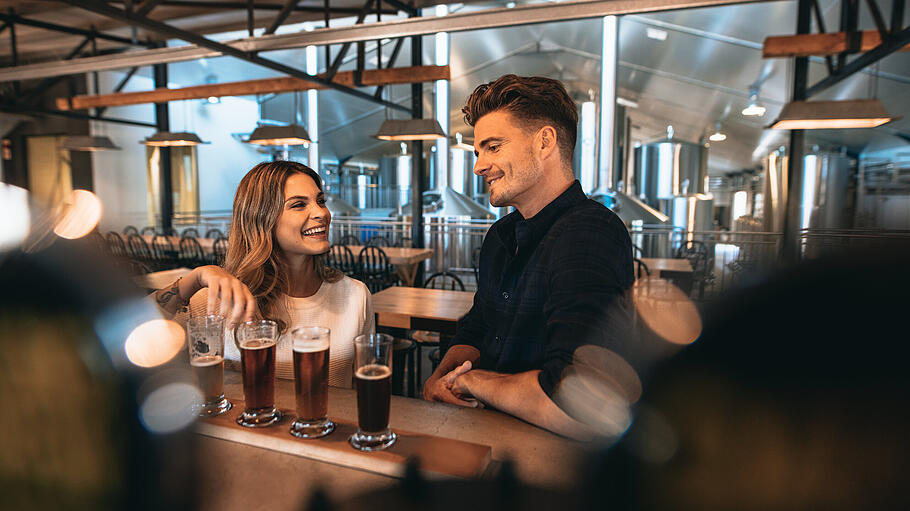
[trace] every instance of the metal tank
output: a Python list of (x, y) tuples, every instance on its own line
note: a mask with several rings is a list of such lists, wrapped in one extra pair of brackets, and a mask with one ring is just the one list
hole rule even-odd
[(887, 135), (881, 135), (867, 145), (859, 155), (859, 167), (857, 189), (857, 204), (855, 220), (857, 228), (877, 228), (901, 230), (910, 230), (910, 143), (898, 137)]
[(661, 201), (669, 201), (680, 196), (690, 196), (698, 194), (707, 194), (707, 145), (674, 139), (672, 127), (668, 127), (667, 137), (635, 148), (635, 178), (637, 196), (650, 206), (667, 213), (669, 206)]
[(768, 154), (763, 160), (762, 179), (762, 195), (761, 214), (762, 230), (766, 232), (783, 232), (785, 219), (787, 214), (788, 173), (789, 159), (785, 146)]
[(845, 154), (823, 151), (813, 148), (813, 152), (804, 155), (804, 188), (801, 203), (801, 208), (803, 213), (802, 226), (812, 229), (847, 229), (852, 227), (852, 211), (853, 201), (850, 184), (855, 161)]

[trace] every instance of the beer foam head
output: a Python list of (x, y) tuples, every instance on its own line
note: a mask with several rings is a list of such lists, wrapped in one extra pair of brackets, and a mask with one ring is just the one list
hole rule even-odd
[(264, 338), (260, 339), (252, 339), (241, 342), (240, 345), (241, 348), (250, 350), (253, 349), (263, 349), (268, 348), (274, 346), (277, 342), (273, 339)]
[(191, 360), (191, 365), (197, 367), (206, 367), (218, 364), (223, 361), (223, 357), (219, 355), (205, 355), (207, 356), (198, 357)]
[(328, 339), (309, 339), (307, 340), (294, 340), (293, 351), (301, 353), (307, 353), (323, 351), (329, 349), (330, 343)]
[(305, 353), (321, 351), (328, 349), (330, 344), (330, 328), (315, 326), (305, 326), (293, 329), (290, 336), (293, 343), (293, 350), (296, 352)]
[(385, 378), (391, 375), (391, 368), (383, 365), (371, 364), (359, 368), (356, 373), (357, 378), (369, 380), (376, 380)]

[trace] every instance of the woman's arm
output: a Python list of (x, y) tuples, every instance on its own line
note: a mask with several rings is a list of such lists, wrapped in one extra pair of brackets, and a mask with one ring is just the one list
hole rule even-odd
[(243, 321), (251, 320), (258, 312), (256, 301), (247, 287), (235, 277), (220, 267), (211, 265), (196, 268), (167, 287), (160, 289), (154, 293), (156, 303), (165, 313), (172, 316), (187, 306), (191, 297), (202, 288), (208, 288), (207, 314), (220, 314), (226, 317), (229, 329)]

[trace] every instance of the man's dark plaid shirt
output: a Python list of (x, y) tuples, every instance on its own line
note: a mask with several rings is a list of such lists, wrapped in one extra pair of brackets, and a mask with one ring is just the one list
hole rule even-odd
[(474, 367), (505, 373), (516, 373), (537, 369), (542, 369), (538, 379), (542, 389), (551, 398), (564, 368), (572, 362), (573, 351), (581, 345), (610, 343), (603, 331), (608, 309), (633, 283), (631, 240), (624, 225), (614, 213), (602, 205), (587, 198), (576, 180), (569, 188), (530, 219), (525, 219), (516, 210), (492, 225), (482, 244), (479, 262), (479, 283), (472, 308), (459, 323), (458, 332), (450, 345), (462, 344), (476, 347), (482, 353)]

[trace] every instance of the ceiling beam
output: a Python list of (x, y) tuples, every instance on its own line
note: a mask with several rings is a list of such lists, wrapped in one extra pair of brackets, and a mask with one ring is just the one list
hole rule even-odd
[[(314, 89), (326, 89), (325, 85), (311, 80), (289, 77), (282, 77), (247, 81), (195, 86), (181, 88), (99, 95), (84, 95), (57, 99), (57, 107), (61, 110), (81, 110), (91, 108), (132, 105), (228, 96), (238, 96), (273, 93), (280, 93)], [(450, 66), (418, 66), (401, 68), (363, 70), (362, 75), (362, 85), (367, 86), (428, 82), (451, 79)], [(347, 86), (354, 86), (354, 71), (338, 72), (332, 81)]]
[[(848, 32), (837, 32), (835, 33), (826, 33), (767, 37), (764, 42), (762, 53), (762, 58), (802, 57), (835, 55), (848, 51)], [(859, 51), (864, 52), (871, 50), (879, 46), (882, 41), (879, 31), (875, 30), (861, 32), (861, 42)], [(910, 51), (910, 43), (897, 50), (900, 51)]]
[(307, 74), (303, 71), (259, 56), (254, 52), (246, 51), (214, 41), (202, 36), (144, 17), (129, 13), (111, 6), (107, 3), (95, 0), (61, 0), (62, 2), (105, 16), (127, 23), (131, 23), (156, 33), (181, 39), (187, 42), (267, 68), (289, 76), (317, 81), (332, 89), (398, 110), (411, 111), (400, 105), (375, 98), (370, 94)]
[[(580, 0), (517, 6), (513, 8), (488, 9), (439, 17), (417, 17), (401, 20), (342, 27), (323, 28), (311, 31), (244, 39), (225, 43), (225, 45), (246, 52), (260, 52), (362, 41), (433, 34), (439, 32), (455, 32), (592, 18), (609, 15), (632, 14), (691, 8), (762, 2), (767, 0)], [(132, 52), (118, 59), (89, 57), (75, 60), (62, 67), (56, 62), (40, 63), (0, 69), (0, 82), (123, 68), (161, 63), (172, 63), (220, 56), (223, 52), (194, 44), (186, 46)]]
[(148, 42), (140, 42), (134, 43), (131, 39), (107, 34), (95, 31), (65, 26), (22, 17), (15, 14), (0, 13), (0, 20), (10, 24), (18, 24), (53, 31), (95, 38), (130, 45), (149, 46)]

